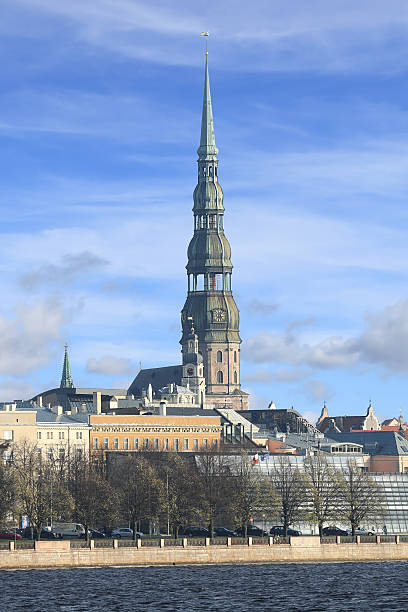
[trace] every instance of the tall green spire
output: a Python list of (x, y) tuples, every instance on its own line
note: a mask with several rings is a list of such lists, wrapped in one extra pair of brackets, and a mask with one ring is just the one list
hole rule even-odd
[(214, 127), (213, 118), (211, 97), (208, 68), (208, 56), (206, 52), (205, 75), (204, 92), (202, 113), (201, 132), (200, 145), (197, 151), (200, 158), (206, 158), (210, 156), (217, 156), (218, 150), (215, 143)]
[(71, 374), (68, 355), (68, 346), (69, 345), (65, 344), (65, 348), (63, 368), (60, 386), (60, 388), (74, 388), (73, 380)]

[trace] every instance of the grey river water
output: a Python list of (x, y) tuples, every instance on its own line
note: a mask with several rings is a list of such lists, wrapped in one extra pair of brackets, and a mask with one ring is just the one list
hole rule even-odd
[(357, 612), (369, 610), (391, 611), (408, 611), (408, 564), (404, 562), (377, 563), (287, 564), (212, 566), (134, 567), (50, 570), (0, 571), (0, 612), (17, 611), (43, 612), (54, 611), (76, 612), (81, 611), (184, 611), (260, 612), (273, 611), (350, 611)]

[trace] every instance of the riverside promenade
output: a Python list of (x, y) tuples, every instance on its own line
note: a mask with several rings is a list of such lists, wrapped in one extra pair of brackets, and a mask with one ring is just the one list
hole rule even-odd
[(19, 548), (22, 542), (17, 542), (17, 550), (13, 541), (9, 542), (9, 549), (0, 551), (0, 569), (70, 568), (81, 567), (163, 565), (222, 564), (273, 563), (298, 562), (347, 562), (408, 560), (408, 536), (374, 536), (373, 541), (362, 542), (358, 535), (353, 541), (343, 542), (338, 538), (321, 541), (318, 536), (289, 537), (285, 543), (278, 543), (271, 538), (259, 539), (251, 538), (235, 540), (230, 538), (215, 541), (208, 538), (199, 541), (187, 539), (174, 540), (160, 539), (147, 541), (139, 540), (135, 542), (120, 540), (109, 542), (72, 542), (67, 540), (33, 542), (32, 548), (24, 547)]

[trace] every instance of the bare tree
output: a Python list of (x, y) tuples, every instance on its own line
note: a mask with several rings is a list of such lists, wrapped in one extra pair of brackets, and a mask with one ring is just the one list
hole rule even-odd
[(231, 503), (232, 489), (231, 468), (227, 457), (219, 452), (211, 450), (199, 455), (197, 459), (200, 482), (201, 506), (201, 511), (203, 516), (208, 524), (211, 537), (213, 537), (217, 519), (227, 508)]
[(38, 447), (24, 442), (20, 445), (15, 445), (13, 449), (13, 464), (17, 493), (18, 506), (21, 513), (28, 515), (31, 524), (37, 532), (37, 537), (40, 538), (42, 527), (50, 521), (70, 519), (72, 508), (72, 499), (66, 487), (60, 470), (56, 470), (53, 461), (42, 458), (38, 451)]
[(119, 477), (120, 487), (118, 487), (120, 494), (120, 506), (123, 518), (129, 523), (136, 534), (136, 527), (140, 525), (141, 521), (147, 521), (149, 524), (149, 531), (153, 522), (157, 520), (163, 508), (165, 495), (164, 490), (163, 483), (158, 476), (156, 470), (149, 460), (140, 455), (134, 454), (123, 458), (117, 465), (112, 475), (115, 479)]
[(84, 524), (86, 528), (86, 533), (88, 534), (87, 526), (99, 526), (111, 527), (118, 518), (119, 514), (119, 500), (120, 496), (117, 489), (107, 480), (103, 466), (99, 462), (84, 456), (77, 456), (70, 459), (67, 477), (67, 484), (73, 500), (73, 519)]
[(343, 519), (349, 522), (351, 526), (352, 534), (354, 537), (356, 528), (364, 522), (372, 522), (375, 524), (383, 523), (385, 511), (385, 499), (384, 494), (381, 488), (369, 474), (360, 468), (353, 462), (349, 461), (347, 467), (340, 473), (340, 513)]
[(155, 457), (157, 463), (155, 463), (159, 476), (163, 484), (164, 495), (162, 511), (162, 522), (167, 524), (177, 539), (180, 526), (191, 524), (199, 514), (202, 497), (200, 491), (200, 482), (196, 464), (192, 461), (191, 457), (183, 457), (179, 454), (167, 453), (162, 453)]
[(305, 491), (308, 508), (313, 519), (318, 524), (319, 534), (321, 537), (324, 523), (329, 521), (335, 518), (339, 510), (340, 488), (340, 481), (338, 472), (331, 467), (324, 456), (320, 454), (305, 458), (304, 465)]
[(279, 457), (277, 461), (274, 465), (270, 473), (271, 481), (278, 495), (278, 509), (283, 525), (285, 536), (287, 536), (289, 526), (304, 516), (305, 511), (304, 507), (305, 501), (305, 482), (297, 467), (292, 466), (292, 465), (287, 457)]
[(0, 521), (3, 521), (14, 514), (16, 499), (15, 480), (12, 465), (7, 461), (5, 463), (0, 455)]
[(232, 503), (235, 515), (235, 519), (241, 527), (244, 537), (247, 537), (247, 528), (251, 518), (255, 514), (270, 515), (277, 515), (278, 498), (274, 488), (269, 478), (260, 472), (258, 467), (252, 463), (252, 459), (244, 450), (239, 457), (234, 472), (232, 479)]

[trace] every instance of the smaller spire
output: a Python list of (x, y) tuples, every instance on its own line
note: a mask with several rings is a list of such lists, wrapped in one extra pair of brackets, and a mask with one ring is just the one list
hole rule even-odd
[(217, 156), (218, 152), (215, 141), (212, 106), (208, 68), (208, 56), (206, 53), (205, 70), (205, 77), (202, 116), (201, 130), (200, 145), (198, 151), (197, 151), (200, 158), (205, 158), (208, 156)]
[(65, 344), (64, 360), (61, 381), (60, 388), (74, 388), (73, 380), (71, 374), (68, 355), (68, 344)]

